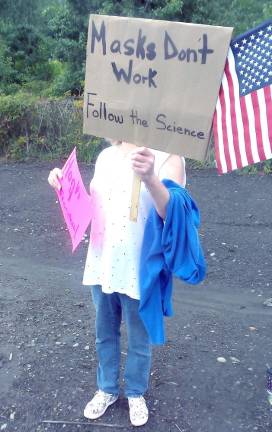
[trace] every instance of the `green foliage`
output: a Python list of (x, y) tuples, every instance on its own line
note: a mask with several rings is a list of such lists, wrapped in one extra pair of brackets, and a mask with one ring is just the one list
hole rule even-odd
[(89, 12), (88, 4), (91, 2), (82, 1), (80, 2), (68, 1), (60, 5), (55, 5), (48, 8), (43, 12), (47, 22), (47, 37), (50, 38), (53, 57), (53, 59), (65, 63), (65, 70), (57, 77), (55, 77), (55, 82), (52, 87), (53, 94), (60, 95), (68, 92), (72, 95), (79, 96), (83, 91), (83, 83), (85, 71), (85, 64), (88, 22)]
[(102, 140), (92, 137), (82, 135), (83, 112), (82, 107), (83, 101), (70, 98), (52, 98), (42, 99), (32, 96), (27, 93), (17, 93), (19, 94), (0, 97), (0, 154), (13, 159), (23, 159), (31, 157), (37, 157), (50, 156), (51, 158), (68, 156), (72, 149), (77, 146), (79, 159), (88, 162), (92, 162), (103, 144)]
[(40, 23), (41, 11), (43, 0), (0, 0), (0, 4), (1, 16), (2, 20), (9, 23), (14, 25), (16, 27), (19, 22), (21, 26), (22, 25), (35, 23), (38, 27)]
[(172, 20), (181, 21), (182, 17), (182, 15), (183, 1), (177, 0), (168, 0), (170, 1), (165, 0), (167, 1), (163, 1), (157, 2), (160, 4), (157, 8), (152, 10), (152, 16), (157, 19), (169, 20), (170, 21)]
[(29, 80), (34, 76), (40, 80), (46, 80), (50, 79), (50, 70), (47, 58), (48, 54), (46, 46), (42, 37), (32, 25), (18, 25), (14, 31), (7, 35), (7, 39), (9, 47), (9, 53), (11, 62), (15, 75), (15, 79), (16, 83), (21, 84)]
[[(15, 158), (20, 158), (43, 154), (54, 156), (59, 154), (66, 155), (77, 144), (79, 157), (90, 161), (102, 141), (82, 136), (82, 108), (70, 96), (82, 97), (84, 86), (85, 64), (88, 20), (90, 13), (140, 17), (227, 26), (233, 26), (235, 36), (272, 17), (272, 3), (266, 0), (87, 0), (0, 0), (0, 153)], [(272, 164), (268, 162), (262, 165), (264, 171), (270, 173)], [(214, 167), (214, 157), (211, 151), (209, 165)]]
[(272, 159), (265, 161), (263, 165), (263, 170), (264, 174), (272, 174)]
[(0, 81), (2, 84), (7, 84), (12, 82), (13, 80), (13, 75), (12, 60), (8, 52), (8, 48), (6, 44), (3, 39), (0, 39), (0, 60), (1, 58), (0, 65)]
[(183, 1), (181, 0), (136, 0), (121, 0), (117, 2), (109, 1), (103, 1), (100, 8), (99, 13), (108, 15), (125, 16), (143, 17), (148, 18), (168, 20), (178, 20), (182, 17), (182, 13)]
[(258, 1), (254, 0), (232, 0), (230, 7), (226, 11), (223, 18), (222, 23), (223, 25), (234, 26), (234, 34), (238, 35), (261, 23), (266, 19), (264, 15), (264, 10), (265, 2), (261, 0)]
[(141, 17), (218, 25), (234, 26), (236, 34), (240, 33), (272, 16), (272, 4), (266, 0), (123, 0), (116, 1), (110, 0), (29, 0), (0, 0), (1, 15), (0, 20), (0, 93), (11, 94), (17, 91), (21, 87), (30, 90), (32, 85), (32, 92), (36, 94), (60, 96), (66, 94), (78, 96), (83, 93), (84, 83), (87, 31), (89, 14), (94, 13)]
[(8, 153), (9, 146), (14, 143), (15, 140), (22, 136), (26, 137), (26, 147), (28, 150), (29, 139), (28, 141), (31, 121), (31, 112), (34, 106), (34, 98), (28, 94), (18, 93), (15, 96), (11, 95), (0, 97), (0, 154), (4, 154)]
[(247, 166), (240, 170), (237, 170), (237, 172), (239, 175), (248, 174), (257, 174), (257, 173), (261, 166), (261, 164), (255, 164)]

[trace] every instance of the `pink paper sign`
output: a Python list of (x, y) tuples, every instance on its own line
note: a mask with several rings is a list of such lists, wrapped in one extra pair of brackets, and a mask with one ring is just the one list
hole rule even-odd
[(79, 170), (76, 155), (76, 149), (75, 147), (62, 169), (62, 179), (60, 179), (61, 186), (61, 190), (56, 192), (57, 193), (64, 217), (66, 223), (72, 240), (72, 251), (74, 252), (81, 241), (85, 232), (89, 225), (92, 217), (92, 210), (91, 199), (86, 190), (83, 183)]

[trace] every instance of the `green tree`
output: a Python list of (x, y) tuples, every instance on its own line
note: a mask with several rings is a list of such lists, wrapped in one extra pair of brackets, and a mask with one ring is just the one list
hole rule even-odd
[(270, 17), (271, 17), (271, 4), (263, 0), (230, 0), (194, 0), (186, 2), (191, 4), (192, 8), (191, 13), (191, 22), (234, 27), (234, 35), (240, 34), (259, 24)]
[[(47, 22), (47, 36), (50, 40), (52, 59), (60, 61), (65, 65), (62, 74), (56, 77), (53, 88), (54, 94), (62, 94), (68, 91), (75, 95), (81, 94), (83, 90), (83, 85), (85, 69), (85, 61), (89, 12), (98, 12), (98, 2), (82, 1), (76, 1), (68, 0), (60, 4), (56, 4), (52, 5), (45, 10), (43, 14)], [(89, 6), (93, 6), (90, 11)]]
[(48, 94), (62, 95), (68, 92), (74, 95), (82, 94), (84, 84), (86, 48), (89, 13), (95, 13), (122, 16), (129, 16), (228, 26), (234, 27), (234, 35), (240, 34), (272, 16), (272, 4), (266, 0), (115, 0), (8, 0), (0, 0), (0, 87), (3, 93), (22, 85), (30, 89), (35, 87), (47, 88)]
[[(44, 25), (41, 13), (41, 1), (29, 0), (15, 0), (11, 2), (4, 0), (0, 0), (0, 8), (1, 12), (0, 21), (0, 31), (1, 49), (3, 56), (1, 55), (0, 67), (2, 79), (1, 82), (2, 91), (9, 92), (11, 88), (15, 88), (35, 80), (48, 80), (50, 73), (48, 65), (48, 53), (47, 46), (44, 39), (43, 32)], [(13, 84), (7, 86), (6, 83)]]

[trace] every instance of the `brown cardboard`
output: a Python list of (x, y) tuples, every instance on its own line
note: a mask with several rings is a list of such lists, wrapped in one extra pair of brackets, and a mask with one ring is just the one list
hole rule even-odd
[[(121, 140), (204, 161), (209, 141), (212, 120), (232, 32), (232, 28), (153, 20), (97, 15), (91, 15), (89, 24), (84, 101), (84, 133), (104, 137)], [(124, 71), (120, 78), (120, 70)]]

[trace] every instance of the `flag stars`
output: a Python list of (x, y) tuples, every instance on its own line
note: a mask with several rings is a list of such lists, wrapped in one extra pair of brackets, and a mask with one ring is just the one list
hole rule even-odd
[[(261, 28), (257, 31), (253, 32), (249, 35), (244, 35), (236, 40), (232, 45), (234, 55), (236, 62), (236, 69), (240, 84), (240, 94), (245, 95), (262, 87), (270, 82), (272, 73), (271, 66), (272, 48), (270, 39), (272, 39), (271, 30), (267, 28)], [(272, 25), (270, 25), (270, 29), (272, 29)]]

